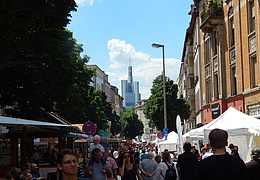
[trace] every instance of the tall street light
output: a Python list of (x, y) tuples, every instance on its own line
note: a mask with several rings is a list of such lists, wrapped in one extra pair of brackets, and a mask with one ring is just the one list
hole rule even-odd
[(167, 129), (167, 118), (166, 103), (166, 92), (165, 77), (165, 66), (164, 51), (164, 45), (159, 44), (155, 43), (154, 44), (153, 42), (152, 47), (157, 48), (162, 48), (163, 56), (163, 85), (164, 101), (164, 128)]

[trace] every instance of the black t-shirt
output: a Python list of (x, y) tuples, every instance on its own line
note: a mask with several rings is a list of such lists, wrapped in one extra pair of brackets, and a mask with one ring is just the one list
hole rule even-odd
[(260, 180), (260, 159), (254, 159), (252, 160), (246, 164), (246, 166), (248, 174), (249, 180)]
[(133, 164), (133, 168), (131, 170), (127, 170), (125, 167), (124, 172), (124, 174), (121, 178), (121, 180), (136, 180), (137, 172), (138, 167), (137, 166), (136, 164)]
[(245, 180), (247, 179), (246, 172), (246, 166), (242, 159), (233, 156), (228, 154), (224, 154), (222, 155), (213, 155), (204, 159), (204, 160), (200, 161), (196, 167), (195, 172), (194, 180), (206, 180), (210, 179), (211, 180), (233, 180), (231, 179), (240, 180)]
[(194, 173), (195, 166), (197, 165), (198, 159), (198, 158), (194, 153), (190, 152), (184, 152), (183, 154), (179, 155), (176, 166), (180, 168), (180, 180), (192, 180)]

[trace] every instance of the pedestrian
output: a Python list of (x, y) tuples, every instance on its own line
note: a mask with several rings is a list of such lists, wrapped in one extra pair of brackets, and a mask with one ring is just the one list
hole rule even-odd
[(155, 180), (155, 176), (156, 172), (157, 164), (156, 162), (152, 160), (154, 158), (154, 154), (151, 150), (147, 155), (147, 159), (145, 159), (141, 162), (139, 167), (141, 171), (141, 176), (143, 180)]
[(210, 132), (209, 136), (210, 146), (212, 147), (213, 151), (213, 155), (209, 157), (206, 158), (198, 163), (196, 167), (195, 172), (194, 180), (209, 180), (207, 179), (216, 180), (228, 180), (232, 179), (239, 180), (245, 180), (247, 179), (246, 174), (246, 166), (244, 162), (240, 159), (226, 153), (226, 148), (224, 147), (228, 145), (228, 134), (226, 131), (219, 129), (215, 129)]
[(114, 159), (109, 156), (110, 154), (109, 150), (107, 149), (105, 149), (105, 153), (104, 151), (103, 156), (105, 157), (107, 166), (108, 166), (109, 170), (111, 173), (111, 177), (106, 177), (106, 180), (115, 180), (113, 179), (117, 180), (117, 171), (118, 167)]
[(78, 176), (82, 178), (84, 178), (85, 174), (85, 168), (89, 160), (88, 159), (84, 159), (82, 163), (83, 164), (79, 166), (78, 172)]
[(160, 155), (156, 155), (155, 157), (155, 161), (157, 162), (158, 165), (161, 161), (161, 156)]
[[(98, 148), (97, 148), (92, 151), (92, 154), (93, 162), (91, 166), (89, 162), (86, 166), (85, 177), (90, 178), (92, 180), (105, 180), (106, 178), (106, 176), (110, 178), (112, 174), (111, 173), (107, 165), (102, 162), (101, 159), (102, 154), (100, 149)], [(89, 173), (92, 172), (91, 174)]]
[(23, 169), (22, 172), (21, 176), (20, 177), (21, 180), (33, 180), (33, 176), (32, 175), (29, 171), (30, 171), (30, 166), (28, 163), (24, 165), (22, 169)]
[(36, 165), (38, 164), (32, 163), (31, 168), (31, 173), (33, 177), (33, 180), (43, 179), (43, 177), (40, 171), (39, 172), (39, 167)]
[(20, 180), (20, 176), (18, 172), (18, 169), (16, 167), (12, 167), (10, 170), (10, 173), (14, 179), (15, 180)]
[(169, 153), (168, 152), (164, 152), (162, 155), (162, 163), (161, 161), (157, 167), (156, 171), (156, 175), (155, 179), (158, 180), (164, 180), (166, 177), (166, 172), (169, 168), (172, 165), (173, 167), (178, 178), (178, 176), (176, 166), (173, 164), (172, 164), (171, 159), (171, 157)]
[(134, 156), (134, 164), (136, 164), (139, 168), (140, 160), (140, 155), (138, 151), (137, 151)]
[(147, 153), (146, 155), (145, 149), (143, 149), (141, 155), (141, 161), (145, 159), (146, 159)]
[(61, 171), (62, 175), (63, 176), (58, 178), (60, 179), (65, 180), (80, 180), (83, 178), (78, 178), (77, 175), (77, 169), (78, 163), (76, 154), (73, 150), (68, 148), (64, 148), (58, 153), (57, 158), (57, 166), (60, 171)]
[(132, 162), (134, 162), (134, 160), (130, 155), (128, 152), (124, 152), (120, 158), (119, 160), (121, 165), (123, 165), (119, 167), (119, 175), (121, 176), (121, 180), (136, 180), (136, 177), (138, 177), (138, 180), (142, 180), (139, 170), (138, 166)]
[(192, 152), (191, 151), (191, 144), (189, 142), (185, 142), (183, 148), (185, 152), (178, 156), (177, 163), (177, 167), (178, 173), (180, 177), (180, 180), (191, 180), (193, 177), (194, 171), (198, 161), (198, 157)]
[[(234, 144), (232, 143), (228, 146), (229, 150), (230, 148), (231, 154), (232, 155), (236, 157), (240, 157), (238, 152), (235, 148)], [(237, 148), (238, 150), (238, 147)]]
[(248, 180), (259, 180), (260, 178), (260, 150), (259, 148), (258, 148), (251, 150), (251, 161), (247, 163), (246, 164), (247, 171), (248, 175)]

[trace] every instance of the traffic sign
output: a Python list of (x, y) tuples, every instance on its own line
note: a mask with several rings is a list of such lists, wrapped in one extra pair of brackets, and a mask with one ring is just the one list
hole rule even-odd
[(153, 129), (150, 129), (150, 133), (153, 133)]
[(168, 129), (166, 128), (164, 129), (163, 130), (163, 135), (167, 137), (168, 135)]
[(83, 126), (82, 129), (85, 133), (87, 135), (93, 135), (96, 131), (96, 125), (94, 123), (90, 122), (86, 122)]
[(163, 136), (163, 132), (159, 132), (158, 131), (157, 136), (159, 139), (163, 139), (164, 135)]

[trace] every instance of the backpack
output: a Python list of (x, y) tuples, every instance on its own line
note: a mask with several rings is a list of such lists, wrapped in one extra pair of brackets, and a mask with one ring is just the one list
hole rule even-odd
[(166, 169), (166, 174), (164, 178), (166, 180), (176, 180), (177, 178), (176, 169), (175, 171), (174, 165), (169, 166), (171, 165), (167, 165), (169, 164), (165, 162), (165, 163), (168, 167), (167, 171)]

